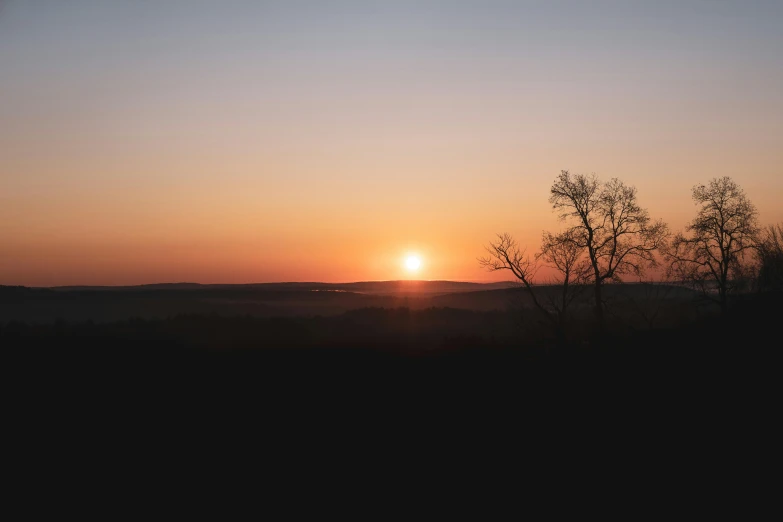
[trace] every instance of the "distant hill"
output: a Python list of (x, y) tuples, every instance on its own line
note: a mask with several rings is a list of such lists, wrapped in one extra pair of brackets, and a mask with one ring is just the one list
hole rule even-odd
[[(261, 317), (320, 316), (335, 315), (362, 308), (391, 308), (404, 307), (419, 309), (434, 306), (432, 299), (439, 296), (501, 290), (516, 286), (514, 282), (482, 283), (444, 281), (371, 281), (367, 282), (339, 283), (302, 282), (228, 285), (205, 285), (193, 283), (173, 283), (118, 287), (96, 286), (79, 286), (46, 288), (0, 287), (0, 323), (10, 321), (52, 322), (61, 319), (69, 321), (114, 321), (132, 318), (163, 318), (186, 314), (217, 314), (227, 316), (247, 315)], [(501, 301), (497, 306), (482, 304), (480, 309), (505, 307)]]
[[(226, 316), (284, 317), (301, 316), (331, 316), (363, 308), (399, 308), (422, 309), (434, 307), (480, 311), (505, 310), (533, 306), (527, 290), (512, 282), (482, 283), (442, 281), (385, 281), (381, 282), (329, 283), (271, 283), (240, 285), (203, 285), (191, 283), (158, 284), (127, 287), (68, 287), (46, 288), (0, 287), (0, 323), (11, 321), (51, 322), (60, 319), (71, 321), (113, 321), (134, 318), (163, 318), (186, 314), (216, 314)], [(667, 285), (607, 285), (605, 297), (615, 303), (627, 302), (629, 306), (668, 300), (686, 301), (693, 298), (693, 292), (684, 288)], [(536, 288), (542, 301), (558, 298), (559, 286), (541, 286)], [(590, 291), (584, 293), (581, 306), (589, 306)]]
[(358, 293), (388, 295), (415, 294), (441, 294), (470, 291), (500, 289), (519, 287), (519, 283), (512, 281), (495, 282), (491, 283), (461, 282), (456, 281), (400, 280), (396, 281), (374, 281), (339, 283), (305, 282), (288, 282), (237, 284), (204, 284), (183, 282), (179, 283), (166, 283), (131, 286), (72, 286), (52, 287), (47, 289), (57, 291), (133, 291), (138, 292), (168, 290), (209, 290), (222, 289), (226, 290), (301, 291), (346, 291)]

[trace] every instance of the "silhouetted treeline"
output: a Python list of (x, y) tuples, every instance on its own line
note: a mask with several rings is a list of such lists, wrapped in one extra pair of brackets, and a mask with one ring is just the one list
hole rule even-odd
[[(617, 178), (602, 182), (595, 174), (573, 174), (564, 169), (551, 185), (549, 201), (566, 228), (556, 233), (543, 231), (540, 251), (532, 255), (509, 234), (500, 234), (486, 248), (488, 255), (478, 259), (480, 265), (491, 271), (508, 271), (524, 286), (534, 307), (562, 341), (574, 329), (572, 309), (578, 298), (590, 288), (595, 321), (592, 328), (600, 335), (607, 333), (611, 303), (606, 293), (610, 284), (632, 281), (653, 283), (647, 274), (652, 269), (663, 269), (665, 281), (698, 292), (703, 302), (711, 302), (718, 306), (725, 320), (731, 303), (742, 294), (780, 289), (783, 229), (779, 226), (761, 227), (757, 209), (739, 185), (729, 177), (713, 178), (706, 183), (693, 186), (691, 195), (696, 208), (696, 217), (687, 223), (683, 231), (673, 234), (662, 220), (653, 220), (646, 208), (640, 205), (636, 188)], [(551, 291), (541, 292), (536, 276), (543, 265), (555, 272), (548, 283), (560, 286), (560, 291), (553, 296)], [(661, 307), (640, 306), (631, 300), (629, 304), (653, 324)], [(659, 298), (649, 294), (647, 302), (657, 302)]]

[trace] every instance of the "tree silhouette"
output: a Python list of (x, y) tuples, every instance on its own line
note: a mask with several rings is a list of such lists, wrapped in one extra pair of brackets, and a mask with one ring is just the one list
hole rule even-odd
[(521, 282), (528, 291), (536, 308), (550, 321), (554, 324), (557, 320), (538, 298), (533, 288), (534, 284), (533, 280), (538, 267), (535, 258), (531, 259), (524, 248), (520, 248), (514, 239), (508, 234), (497, 234), (497, 240), (492, 242), (485, 248), (490, 255), (478, 259), (480, 265), (491, 271), (509, 270)]
[(569, 307), (574, 300), (581, 294), (590, 278), (590, 265), (584, 257), (585, 250), (573, 236), (573, 230), (568, 230), (557, 234), (546, 232), (542, 234), (541, 252), (536, 256), (536, 260), (543, 260), (547, 266), (556, 270), (557, 275), (552, 277), (552, 283), (560, 286), (560, 293), (555, 296), (550, 295), (548, 303), (557, 316), (560, 329), (564, 327)]
[[(542, 251), (532, 258), (527, 254), (525, 249), (520, 248), (512, 237), (507, 234), (498, 235), (496, 240), (486, 248), (490, 256), (479, 258), (480, 265), (492, 271), (507, 270), (520, 280), (528, 291), (535, 306), (546, 318), (554, 329), (559, 341), (564, 341), (566, 319), (569, 306), (579, 294), (589, 274), (589, 266), (582, 257), (584, 250), (566, 232), (556, 235), (544, 231), (542, 239)], [(560, 274), (552, 279), (552, 283), (560, 286), (560, 291), (556, 293), (535, 291), (534, 278), (541, 260)]]
[(758, 286), (759, 290), (783, 290), (783, 223), (775, 225), (771, 225), (765, 228), (759, 241), (756, 253), (758, 264)]
[(568, 238), (577, 246), (586, 250), (592, 272), (591, 277), (594, 287), (595, 309), (598, 328), (603, 331), (605, 326), (602, 287), (607, 280), (619, 280), (623, 274), (643, 275), (645, 268), (657, 266), (655, 251), (665, 244), (669, 234), (667, 225), (661, 221), (652, 221), (647, 211), (639, 206), (635, 187), (628, 186), (616, 178), (602, 184), (595, 175), (571, 174), (564, 169), (552, 184), (549, 200), (555, 210), (559, 211), (561, 219), (572, 224), (567, 231)]
[[(729, 177), (714, 178), (707, 183), (694, 186), (692, 190), (692, 199), (699, 208), (695, 219), (686, 226), (684, 233), (678, 233), (674, 238), (667, 252), (670, 273), (701, 291), (704, 296), (720, 305), (723, 314), (727, 311), (728, 297), (736, 288), (734, 275), (743, 272), (746, 253), (757, 244), (759, 232), (756, 209), (736, 182)], [(716, 289), (718, 296), (712, 295)]]

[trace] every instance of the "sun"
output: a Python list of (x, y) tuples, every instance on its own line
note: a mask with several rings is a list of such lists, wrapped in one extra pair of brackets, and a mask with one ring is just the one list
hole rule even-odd
[(416, 255), (409, 255), (405, 261), (405, 265), (408, 270), (414, 272), (420, 268), (421, 264), (421, 259)]

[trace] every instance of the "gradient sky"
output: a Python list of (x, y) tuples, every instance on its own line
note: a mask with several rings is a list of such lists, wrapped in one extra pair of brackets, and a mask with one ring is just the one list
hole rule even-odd
[(763, 224), (783, 221), (783, 1), (385, 1), (75, 1), (0, 0), (0, 285), (129, 284), (183, 281), (210, 283), (385, 280), (412, 277), (402, 267), (406, 252), (419, 252), (424, 262), (417, 279), (506, 280), (510, 275), (485, 273), (475, 261), (496, 232), (510, 232), (535, 252), (542, 230), (562, 227), (547, 202), (549, 187), (561, 169), (619, 178), (637, 187), (641, 204), (679, 230), (694, 213), (689, 188), (716, 176), (733, 176), (758, 207)]

